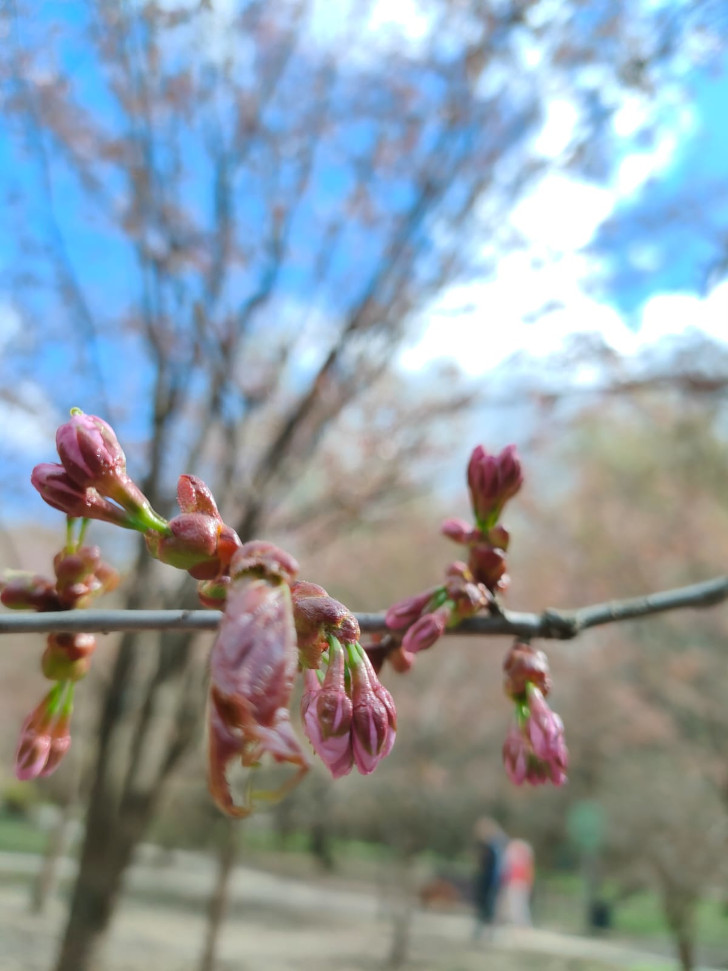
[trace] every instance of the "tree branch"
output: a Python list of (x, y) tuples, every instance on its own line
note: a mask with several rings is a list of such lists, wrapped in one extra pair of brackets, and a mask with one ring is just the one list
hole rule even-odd
[[(699, 609), (716, 605), (728, 599), (728, 575), (701, 583), (634, 598), (612, 601), (567, 611), (548, 608), (539, 614), (509, 611), (496, 615), (474, 617), (447, 631), (451, 635), (514, 635), (526, 638), (571, 639), (586, 629), (611, 623), (642, 618), (658, 613), (688, 608)], [(222, 614), (213, 610), (86, 610), (28, 614), (0, 614), (0, 633), (42, 633), (56, 631), (108, 632), (127, 630), (216, 630)], [(389, 633), (382, 613), (362, 613), (356, 615), (363, 633)]]

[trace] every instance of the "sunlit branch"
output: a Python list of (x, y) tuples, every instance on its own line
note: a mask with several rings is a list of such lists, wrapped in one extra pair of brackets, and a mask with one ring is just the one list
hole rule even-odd
[[(612, 601), (568, 611), (548, 608), (541, 613), (505, 611), (498, 615), (474, 617), (449, 630), (448, 634), (469, 635), (515, 635), (527, 638), (572, 639), (585, 629), (612, 623), (641, 618), (671, 610), (707, 608), (728, 600), (728, 575), (701, 583), (639, 597)], [(0, 633), (101, 632), (140, 630), (160, 630), (215, 631), (222, 614), (213, 610), (86, 610), (76, 611), (18, 614), (0, 614)], [(388, 633), (383, 613), (363, 613), (356, 616), (363, 633)]]

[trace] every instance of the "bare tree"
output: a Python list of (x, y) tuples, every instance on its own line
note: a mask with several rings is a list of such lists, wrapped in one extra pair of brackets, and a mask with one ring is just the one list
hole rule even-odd
[[(576, 4), (551, 21), (533, 4), (432, 3), (425, 39), (382, 47), (369, 4), (351, 3), (332, 43), (315, 5), (304, 0), (234, 5), (94, 2), (72, 17), (49, 23), (33, 5), (14, 0), (1, 13), (8, 41), (0, 75), (7, 110), (4, 124), (20, 164), (9, 181), (9, 211), (19, 255), (8, 283), (29, 327), (23, 345), (2, 363), (13, 383), (32, 378), (54, 406), (98, 410), (139, 447), (135, 472), (156, 509), (170, 510), (170, 469), (184, 468), (209, 480), (225, 516), (244, 540), (264, 530), (288, 534), (360, 515), (372, 502), (401, 494), (432, 446), (432, 422), (468, 402), (450, 389), (410, 401), (392, 376), (392, 364), (407, 330), (434, 294), (481, 262), (483, 233), (506, 246), (508, 207), (545, 162), (529, 152), (529, 135), (540, 121), (548, 84), (567, 84), (586, 106), (594, 99), (574, 69), (598, 63), (616, 92), (631, 78), (641, 82), (653, 56), (665, 65), (686, 34), (700, 24), (701, 6), (684, 18), (646, 15), (629, 3), (607, 4), (585, 19)], [(96, 966), (124, 873), (168, 779), (198, 735), (202, 672), (190, 633), (165, 633), (140, 651), (138, 634), (124, 635), (100, 707), (97, 756), (78, 878), (57, 971), (86, 971)], [(141, 555), (132, 566), (127, 606), (189, 602), (189, 587), (170, 589)], [(608, 114), (591, 113), (581, 149), (603, 147)], [(55, 381), (59, 353), (63, 356), (66, 381)]]

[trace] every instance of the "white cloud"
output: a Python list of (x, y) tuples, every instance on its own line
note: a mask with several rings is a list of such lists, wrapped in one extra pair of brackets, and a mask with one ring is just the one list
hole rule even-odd
[(22, 328), (22, 320), (19, 313), (11, 302), (0, 300), (0, 351), (4, 350), (20, 333)]
[(40, 460), (40, 456), (48, 452), (49, 431), (58, 425), (58, 414), (39, 385), (29, 381), (21, 381), (13, 389), (12, 398), (0, 397), (0, 423), (3, 429), (3, 447), (29, 457), (33, 461)]
[(544, 120), (540, 130), (533, 141), (533, 149), (539, 155), (546, 158), (555, 158), (563, 154), (573, 141), (580, 119), (579, 107), (570, 99), (562, 97), (554, 97), (548, 103)]
[(534, 245), (557, 251), (573, 251), (588, 244), (600, 224), (612, 211), (615, 204), (614, 195), (609, 190), (584, 181), (570, 178), (564, 174), (550, 173), (543, 178), (514, 209), (510, 222)]
[(714, 339), (728, 342), (728, 280), (713, 289), (704, 299), (690, 293), (669, 293), (657, 294), (647, 301), (643, 309), (640, 336), (645, 343), (653, 342), (662, 337), (682, 334), (693, 329), (704, 333)]

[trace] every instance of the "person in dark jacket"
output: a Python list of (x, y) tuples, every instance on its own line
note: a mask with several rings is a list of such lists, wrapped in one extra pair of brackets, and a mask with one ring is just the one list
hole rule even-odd
[(473, 938), (479, 940), (486, 929), (490, 935), (496, 919), (504, 856), (507, 840), (506, 835), (496, 821), (489, 817), (482, 817), (476, 824), (474, 832), (477, 855), (477, 861), (473, 889), (476, 921)]

